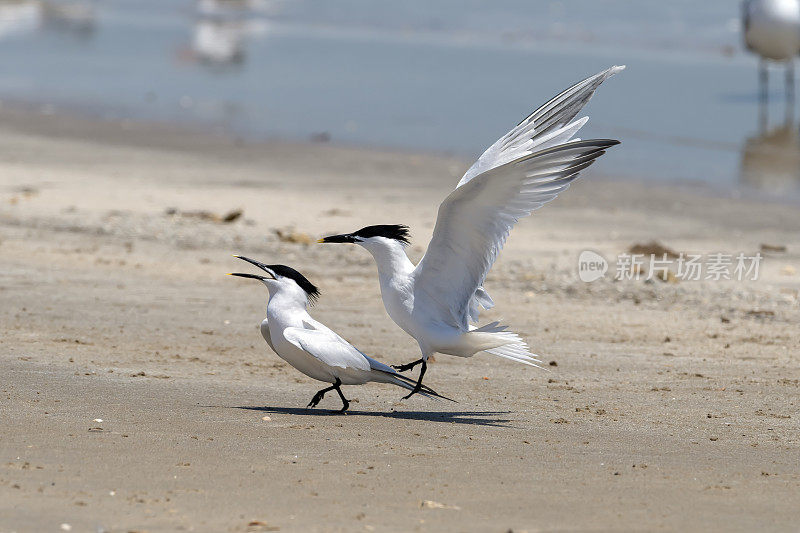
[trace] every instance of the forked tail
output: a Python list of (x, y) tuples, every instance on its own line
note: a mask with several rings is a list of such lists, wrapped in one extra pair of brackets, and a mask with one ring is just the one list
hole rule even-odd
[(488, 347), (480, 349), (494, 355), (539, 368), (543, 368), (540, 364), (541, 362), (536, 355), (531, 353), (527, 345), (518, 334), (508, 331), (506, 326), (500, 325), (497, 321), (469, 331), (479, 343), (483, 343)]

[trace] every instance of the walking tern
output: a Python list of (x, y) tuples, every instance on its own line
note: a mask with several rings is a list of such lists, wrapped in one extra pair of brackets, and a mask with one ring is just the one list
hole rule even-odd
[[(260, 324), (260, 331), (269, 346), (276, 354), (302, 373), (312, 378), (332, 385), (317, 392), (307, 406), (313, 408), (321, 401), (326, 393), (335, 390), (343, 401), (342, 413), (348, 409), (349, 403), (341, 390), (341, 385), (358, 385), (370, 382), (390, 383), (408, 390), (416, 390), (414, 381), (399, 374), (392, 368), (365, 355), (337, 334), (310, 316), (306, 308), (318, 298), (319, 290), (299, 272), (285, 265), (269, 265), (241, 256), (234, 256), (261, 268), (267, 275), (259, 275), (244, 273), (233, 273), (229, 275), (258, 280), (266, 284), (269, 294), (266, 317)], [(419, 392), (424, 396), (449, 399), (424, 386)]]
[(376, 263), (383, 303), (390, 317), (419, 344), (422, 359), (394, 367), (403, 372), (421, 363), (421, 369), (415, 388), (405, 398), (423, 390), (422, 382), (430, 355), (439, 353), (468, 358), (481, 351), (534, 366), (540, 362), (518, 335), (496, 322), (477, 327), (479, 308), (489, 309), (495, 304), (482, 284), (516, 222), (552, 200), (610, 147), (620, 143), (616, 140), (604, 139), (581, 140), (572, 138), (589, 118), (574, 119), (602, 82), (626, 67), (614, 66), (572, 86), (545, 103), (488, 148), (466, 172), (455, 189), (440, 205), (433, 235), (425, 255), (416, 266), (406, 256), (405, 247), (409, 242), (409, 231), (406, 225), (387, 225), (367, 226), (353, 233), (329, 236), (317, 241), (321, 243), (355, 243), (371, 253)]

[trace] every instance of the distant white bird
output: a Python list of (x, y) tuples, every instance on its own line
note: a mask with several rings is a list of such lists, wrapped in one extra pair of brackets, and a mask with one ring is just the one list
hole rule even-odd
[(377, 265), (382, 298), (389, 316), (419, 343), (422, 359), (395, 368), (405, 371), (422, 364), (416, 388), (406, 398), (420, 391), (429, 356), (437, 352), (466, 358), (482, 351), (534, 366), (539, 362), (519, 336), (496, 322), (476, 328), (480, 306), (488, 310), (495, 305), (482, 284), (515, 223), (554, 198), (610, 147), (620, 142), (606, 139), (588, 140), (571, 139), (589, 118), (574, 119), (601, 83), (625, 67), (616, 65), (574, 85), (547, 102), (487, 149), (467, 171), (454, 190), (440, 206), (432, 239), (422, 260), (416, 266), (407, 258), (408, 230), (404, 225), (368, 226), (353, 233), (324, 237), (319, 243), (356, 243), (372, 253)]
[(199, 60), (214, 64), (237, 63), (243, 62), (245, 55), (244, 43), (245, 39), (245, 30), (242, 21), (228, 21), (208, 18), (199, 20), (195, 25), (192, 47)]
[(760, 56), (759, 74), (761, 96), (762, 100), (766, 99), (768, 76), (766, 61), (771, 60), (785, 63), (786, 69), (786, 91), (792, 98), (794, 94), (794, 58), (800, 51), (800, 0), (745, 0), (742, 5), (743, 35), (746, 47)]
[[(267, 276), (242, 273), (233, 273), (229, 275), (259, 280), (267, 286), (269, 294), (266, 318), (261, 322), (260, 330), (267, 343), (277, 355), (304, 374), (314, 379), (333, 384), (314, 395), (307, 407), (315, 407), (329, 391), (335, 390), (343, 401), (342, 413), (348, 409), (349, 403), (339, 388), (343, 385), (358, 385), (370, 382), (390, 383), (414, 391), (414, 381), (399, 374), (392, 368), (365, 355), (324, 325), (310, 317), (306, 307), (319, 296), (319, 291), (308, 279), (292, 268), (282, 265), (269, 265), (241, 256), (235, 256), (262, 269)], [(420, 393), (428, 397), (446, 398), (425, 386)]]

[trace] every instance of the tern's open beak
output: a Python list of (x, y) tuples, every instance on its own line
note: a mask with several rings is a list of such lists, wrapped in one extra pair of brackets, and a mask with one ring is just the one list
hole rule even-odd
[(260, 280), (258, 281), (262, 281), (266, 279), (274, 279), (267, 276), (256, 275), (252, 274), (244, 273), (230, 273), (227, 275)]
[(241, 259), (250, 263), (264, 271), (269, 275), (267, 276), (257, 276), (246, 274), (230, 274), (242, 277), (248, 277), (256, 279), (275, 279), (274, 273), (267, 265), (256, 260), (251, 259), (243, 256), (235, 255), (234, 257)]
[(343, 234), (339, 235), (328, 236), (318, 240), (317, 243), (354, 243), (358, 242), (357, 238), (351, 234)]

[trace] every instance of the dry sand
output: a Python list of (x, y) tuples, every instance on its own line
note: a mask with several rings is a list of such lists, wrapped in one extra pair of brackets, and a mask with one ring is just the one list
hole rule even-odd
[[(392, 364), (417, 358), (417, 347), (383, 312), (371, 257), (354, 247), (281, 242), (274, 230), (292, 227), (300, 239), (375, 223), (406, 223), (413, 229), (413, 258), (423, 255), (439, 203), (468, 165), (464, 160), (313, 145), (249, 144), (155, 127), (94, 123), (59, 116), (43, 117), (3, 110), (0, 119), (0, 367), (0, 531), (297, 531), (796, 530), (800, 521), (800, 218), (796, 207), (720, 197), (705, 189), (646, 186), (602, 176), (602, 161), (567, 193), (517, 226), (486, 284), (498, 305), (483, 320), (502, 318), (552, 365), (544, 372), (481, 354), (469, 360), (438, 356), (426, 383), (460, 402), (399, 401), (401, 390), (379, 384), (344, 389), (353, 402), (349, 415), (334, 414), (338, 399), (329, 395), (315, 411), (303, 408), (321, 384), (303, 377), (269, 351), (256, 329), (266, 309), (264, 288), (222, 274), (248, 267), (230, 256), (237, 253), (297, 267), (320, 286), (324, 296), (311, 312), (367, 353)], [(578, 252), (588, 248), (611, 257), (654, 238), (676, 251), (755, 253), (762, 243), (786, 246), (788, 251), (767, 253), (758, 282), (580, 282), (575, 274)], [(244, 215), (228, 225), (186, 211), (204, 210), (221, 215), (242, 208)]]

